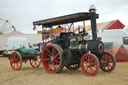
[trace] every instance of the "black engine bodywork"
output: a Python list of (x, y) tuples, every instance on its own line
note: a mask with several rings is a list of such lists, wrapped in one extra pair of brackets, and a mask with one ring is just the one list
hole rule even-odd
[[(63, 56), (65, 61), (65, 65), (68, 65), (66, 66), (70, 65), (80, 63), (80, 61), (83, 55), (87, 53), (88, 52), (94, 53), (98, 58), (100, 60), (102, 55), (104, 51), (104, 43), (103, 45), (102, 41), (98, 40), (86, 40), (78, 41), (79, 36), (74, 34), (73, 32), (63, 32), (65, 33), (60, 33), (60, 36), (55, 38), (52, 43), (55, 44), (57, 44), (61, 46), (64, 51)], [(76, 39), (77, 40), (73, 42), (70, 40), (74, 39), (75, 36)]]

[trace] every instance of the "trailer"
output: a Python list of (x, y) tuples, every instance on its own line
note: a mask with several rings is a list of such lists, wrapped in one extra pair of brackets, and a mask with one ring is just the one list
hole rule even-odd
[(41, 57), (40, 53), (37, 49), (33, 48), (31, 48), (30, 44), (26, 38), (20, 37), (10, 37), (8, 40), (7, 45), (8, 49), (4, 52), (4, 55), (8, 56), (8, 58), (10, 61), (10, 65), (13, 70), (17, 71), (21, 69), (22, 65), (22, 63), (27, 63), (28, 60), (30, 64), (33, 68), (38, 68), (40, 66), (41, 62)]
[[(33, 22), (34, 27), (38, 26), (42, 26), (42, 29), (52, 28), (54, 26), (60, 25), (58, 26), (61, 27), (61, 25), (68, 24), (68, 32), (61, 32), (59, 36), (52, 39), (51, 39), (52, 37), (47, 37), (48, 40), (49, 38), (52, 40), (49, 42), (45, 42), (42, 48), (42, 53), (41, 55), (42, 59), (42, 63), (46, 71), (50, 73), (60, 73), (64, 67), (64, 65), (67, 69), (72, 70), (76, 70), (80, 68), (80, 66), (82, 70), (86, 75), (91, 76), (95, 75), (99, 72), (99, 68), (100, 69), (105, 72), (109, 72), (113, 71), (116, 65), (116, 61), (115, 56), (112, 55), (112, 53), (104, 51), (104, 44), (101, 40), (101, 39), (97, 37), (96, 26), (96, 18), (99, 18), (99, 14), (96, 14), (96, 10), (92, 4), (89, 11), (90, 12), (84, 12), (76, 13), (68, 15), (53, 18), (37, 21)], [(72, 32), (71, 28), (75, 22), (81, 22), (79, 21), (83, 21), (83, 31), (79, 31), (79, 32), (77, 35), (73, 30)], [(91, 21), (92, 39), (89, 39), (89, 36), (85, 29), (85, 21), (86, 21), (89, 20)], [(41, 35), (43, 36), (46, 34), (44, 33)], [(70, 23), (70, 27), (69, 25)], [(52, 32), (51, 33), (52, 35)]]

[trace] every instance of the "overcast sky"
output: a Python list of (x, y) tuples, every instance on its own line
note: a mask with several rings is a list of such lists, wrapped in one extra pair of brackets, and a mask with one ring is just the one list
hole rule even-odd
[(96, 6), (97, 12), (99, 14), (99, 18), (97, 21), (97, 22), (101, 22), (114, 20), (118, 19), (123, 23), (126, 25), (128, 25), (128, 0), (0, 0), (0, 18), (6, 19), (10, 21), (17, 29), (18, 31), (26, 33), (33, 33), (34, 31), (32, 30), (33, 28), (32, 22), (35, 21), (50, 18), (54, 17), (59, 16), (70, 14), (78, 12), (87, 12), (89, 8), (90, 5), (92, 4)]

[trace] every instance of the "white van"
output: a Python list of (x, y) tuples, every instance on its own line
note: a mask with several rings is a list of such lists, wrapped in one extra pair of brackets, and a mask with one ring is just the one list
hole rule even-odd
[(26, 38), (20, 37), (9, 37), (6, 44), (6, 51), (3, 52), (3, 55), (6, 56), (10, 55), (15, 49), (21, 48), (25, 47), (23, 48), (29, 48), (30, 46), (30, 44)]
[(97, 35), (97, 36), (103, 38), (101, 39), (104, 43), (107, 42), (114, 42), (118, 43), (122, 45), (126, 48), (128, 48), (128, 44), (126, 43), (128, 43), (127, 38), (128, 40), (128, 32), (124, 29), (117, 29), (113, 30), (104, 30), (103, 32), (99, 31)]

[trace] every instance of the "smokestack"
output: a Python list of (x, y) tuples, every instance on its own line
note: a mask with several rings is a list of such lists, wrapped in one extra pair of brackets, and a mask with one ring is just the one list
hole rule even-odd
[(92, 34), (92, 38), (93, 40), (97, 40), (97, 36), (96, 29), (97, 31), (96, 24), (96, 10), (94, 5), (91, 5), (89, 11), (90, 12), (91, 24)]

